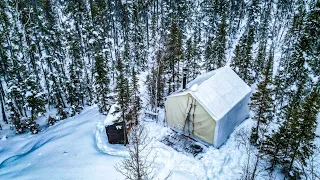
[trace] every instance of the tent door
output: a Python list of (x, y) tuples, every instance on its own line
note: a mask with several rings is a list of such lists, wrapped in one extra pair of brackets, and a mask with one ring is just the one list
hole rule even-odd
[[(196, 107), (196, 100), (190, 96), (188, 98), (188, 102), (186, 114), (185, 123), (183, 129), (183, 133), (186, 135), (192, 135), (190, 134), (194, 135), (194, 116), (196, 115), (194, 115)], [(191, 98), (191, 101), (189, 101), (189, 98)]]

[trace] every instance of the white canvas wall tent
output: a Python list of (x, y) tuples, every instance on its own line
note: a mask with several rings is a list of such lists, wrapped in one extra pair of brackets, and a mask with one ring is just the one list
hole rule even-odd
[(236, 126), (240, 124), (243, 120), (247, 118), (249, 114), (248, 103), (251, 93), (251, 89), (230, 67), (226, 66), (210, 72), (209, 72), (198, 77), (194, 80), (187, 84), (186, 89), (182, 89), (168, 96), (165, 102), (165, 120), (167, 124), (175, 129), (180, 131), (197, 139), (199, 139), (218, 148), (226, 141)]

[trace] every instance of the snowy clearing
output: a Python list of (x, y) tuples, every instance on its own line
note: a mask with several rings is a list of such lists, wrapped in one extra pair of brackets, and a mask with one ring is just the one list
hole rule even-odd
[[(26, 134), (5, 138), (0, 141), (0, 179), (107, 179), (125, 179), (122, 175), (114, 169), (114, 165), (120, 162), (123, 158), (128, 156), (125, 146), (119, 145), (109, 145), (105, 133), (105, 125), (110, 124), (115, 117), (111, 115), (106, 116), (99, 114), (97, 106), (87, 107), (81, 114), (73, 118), (69, 118), (56, 124), (42, 131), (36, 135)], [(236, 132), (242, 128), (249, 129), (253, 123), (251, 119), (247, 119), (233, 132), (227, 142), (219, 150), (212, 147), (205, 148), (204, 153), (200, 154), (196, 157), (176, 151), (158, 141), (171, 130), (170, 129), (154, 122), (146, 122), (150, 137), (154, 140), (150, 143), (149, 148), (153, 148), (151, 156), (156, 155), (155, 168), (155, 179), (163, 179), (172, 173), (169, 179), (227, 179), (238, 179), (242, 171), (242, 165), (247, 157), (245, 150), (236, 143), (235, 136)], [(5, 136), (1, 133), (1, 137)]]
[(74, 118), (69, 118), (50, 127), (36, 135), (27, 134), (17, 135), (5, 141), (0, 141), (0, 179), (104, 179), (107, 177), (113, 177), (113, 179), (121, 179), (121, 175), (115, 171), (113, 165), (120, 162), (121, 158), (101, 153), (97, 147), (95, 142), (96, 124), (105, 117), (99, 114), (97, 107), (88, 107), (79, 115)]

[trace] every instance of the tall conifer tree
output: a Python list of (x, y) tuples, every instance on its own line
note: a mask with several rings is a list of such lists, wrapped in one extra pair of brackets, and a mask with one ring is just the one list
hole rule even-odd
[(115, 113), (118, 112), (120, 113), (120, 117), (119, 117), (118, 121), (121, 122), (124, 133), (124, 144), (128, 143), (127, 142), (126, 136), (127, 134), (127, 120), (129, 108), (129, 88), (128, 90), (129, 83), (126, 76), (125, 75), (125, 69), (121, 59), (119, 57), (117, 63), (117, 68), (118, 74), (116, 78), (116, 85), (115, 89), (116, 97), (116, 101), (118, 105), (118, 106), (116, 109)]
[(100, 113), (107, 114), (109, 110), (111, 105), (110, 93), (109, 84), (110, 86), (110, 81), (108, 77), (108, 71), (105, 58), (103, 57), (102, 53), (98, 53), (95, 57), (95, 66), (94, 68), (95, 80), (96, 98), (96, 102), (98, 105)]
[(213, 56), (212, 58), (213, 62), (212, 66), (213, 66), (212, 70), (218, 68), (222, 67), (226, 64), (226, 60), (225, 56), (226, 50), (227, 32), (227, 26), (225, 14), (223, 13), (220, 24), (219, 24), (215, 39), (214, 38), (213, 47)]
[(252, 48), (254, 40), (254, 29), (250, 28), (247, 33), (242, 35), (240, 39), (239, 44), (236, 46), (233, 59), (232, 58), (231, 66), (235, 71), (246, 83), (251, 84), (253, 83), (253, 77), (252, 62), (253, 64), (252, 55)]
[(46, 111), (45, 106), (45, 102), (44, 95), (41, 91), (41, 89), (38, 85), (36, 81), (36, 77), (34, 75), (30, 75), (28, 79), (26, 81), (26, 86), (27, 91), (26, 94), (26, 98), (27, 106), (30, 111), (30, 116), (28, 119), (27, 118), (26, 125), (33, 134), (35, 134), (39, 132), (38, 124), (36, 122), (37, 117), (38, 119), (39, 114), (43, 113)]
[(269, 58), (268, 58), (266, 66), (264, 69), (259, 81), (260, 81), (257, 88), (257, 92), (254, 93), (251, 99), (250, 107), (255, 114), (253, 118), (253, 119), (257, 121), (257, 123), (252, 129), (251, 139), (252, 144), (259, 145), (261, 142), (263, 138), (262, 136), (267, 132), (268, 126), (271, 121), (272, 121), (273, 115), (273, 110), (272, 85), (272, 75), (273, 55), (274, 57), (272, 50), (270, 50)]

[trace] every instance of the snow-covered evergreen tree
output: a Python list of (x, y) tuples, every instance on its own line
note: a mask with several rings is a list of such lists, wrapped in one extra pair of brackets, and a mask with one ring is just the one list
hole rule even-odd
[(83, 78), (83, 65), (81, 59), (79, 46), (77, 41), (74, 41), (71, 46), (72, 60), (72, 61), (69, 66), (70, 79), (67, 85), (68, 93), (68, 101), (70, 104), (72, 108), (72, 115), (73, 115), (77, 112), (78, 112), (83, 108), (84, 102)]
[(181, 31), (175, 19), (172, 19), (170, 30), (170, 34), (168, 35), (168, 39), (166, 43), (166, 53), (164, 58), (166, 66), (166, 71), (169, 77), (168, 78), (168, 83), (167, 81), (168, 87), (168, 92), (169, 94), (177, 90), (180, 86), (181, 78), (180, 73), (180, 62), (181, 62), (183, 58), (182, 49), (182, 36)]
[(272, 49), (270, 53), (265, 67), (260, 78), (259, 77), (259, 81), (256, 92), (252, 95), (251, 100), (250, 106), (251, 110), (255, 113), (253, 117), (253, 119), (257, 121), (256, 125), (252, 128), (251, 141), (252, 144), (258, 145), (263, 141), (264, 137), (263, 137), (267, 132), (268, 126), (272, 120), (273, 116), (273, 110), (272, 79), (273, 59), (273, 55)]
[(18, 110), (15, 106), (13, 102), (9, 100), (7, 103), (7, 111), (9, 115), (9, 120), (10, 124), (14, 127), (16, 134), (21, 134), (25, 132), (26, 130), (26, 125), (24, 121), (22, 121), (22, 117), (18, 111)]
[(127, 78), (125, 75), (125, 69), (121, 59), (119, 57), (117, 63), (117, 68), (118, 74), (116, 78), (116, 85), (115, 89), (116, 97), (115, 99), (118, 106), (116, 109), (117, 110), (113, 113), (120, 113), (120, 116), (118, 120), (122, 125), (122, 127), (124, 131), (124, 144), (127, 144), (126, 136), (127, 132), (127, 120), (129, 108), (129, 98), (130, 94), (128, 86), (129, 86), (129, 83)]
[(133, 67), (131, 76), (130, 91), (130, 108), (131, 120), (133, 124), (138, 124), (139, 117), (139, 113), (142, 107), (142, 102), (140, 97), (139, 88), (137, 73), (135, 70), (135, 68)]
[(226, 52), (227, 30), (226, 16), (224, 12), (223, 11), (223, 15), (222, 15), (220, 24), (219, 24), (215, 39), (214, 40), (212, 49), (213, 51), (211, 66), (211, 70), (212, 70), (225, 66), (226, 62), (226, 58), (225, 56)]
[(250, 28), (247, 33), (244, 33), (240, 39), (239, 44), (235, 47), (234, 56), (231, 63), (231, 66), (234, 70), (246, 83), (251, 84), (253, 83), (253, 78), (252, 65), (253, 61), (252, 54), (252, 47), (254, 40), (254, 29)]
[(135, 0), (133, 4), (133, 12), (132, 16), (133, 20), (133, 32), (132, 36), (133, 46), (133, 56), (134, 62), (139, 69), (145, 69), (147, 62), (147, 50), (143, 32), (143, 24), (139, 21), (141, 21), (142, 10), (141, 12), (142, 1), (138, 0)]
[(38, 85), (36, 81), (36, 76), (32, 75), (30, 75), (26, 81), (26, 95), (25, 93), (26, 99), (26, 105), (28, 110), (30, 110), (30, 116), (27, 118), (26, 123), (27, 128), (34, 134), (38, 133), (39, 131), (38, 124), (36, 123), (36, 119), (38, 118), (40, 114), (45, 112), (46, 111), (45, 106), (45, 102), (44, 95), (41, 91), (41, 89)]
[(188, 68), (187, 77), (187, 81), (189, 82), (196, 78), (200, 73), (200, 68), (199, 61), (200, 63), (198, 48), (196, 44), (196, 34), (194, 35), (195, 37), (193, 41), (192, 38), (189, 38), (186, 43), (186, 48), (184, 57), (185, 59), (184, 63), (184, 67), (186, 67)]
[(269, 29), (271, 8), (272, 3), (270, 2), (265, 2), (267, 3), (263, 13), (261, 16), (262, 21), (260, 24), (259, 28), (258, 41), (259, 39), (258, 50), (257, 55), (253, 64), (253, 68), (255, 72), (255, 78), (258, 78), (259, 76), (262, 72), (264, 68), (265, 64), (265, 60), (267, 56), (267, 43), (269, 35)]
[(106, 62), (107, 62), (102, 53), (98, 53), (95, 57), (95, 65), (94, 69), (95, 79), (96, 102), (98, 105), (100, 113), (107, 114), (111, 106), (110, 89), (110, 81), (108, 77), (108, 69)]
[(281, 126), (277, 132), (266, 138), (268, 139), (264, 142), (264, 146), (262, 152), (268, 156), (269, 161), (271, 165), (270, 169), (273, 170), (277, 165), (281, 168), (285, 174), (286, 178), (296, 179), (300, 177), (303, 172), (301, 166), (297, 166), (297, 162), (305, 166), (306, 165), (306, 161), (312, 154), (314, 149), (314, 145), (315, 131), (317, 123), (316, 118), (318, 113), (319, 107), (319, 88), (317, 87), (312, 90), (312, 92), (301, 102), (299, 102), (290, 108), (290, 112), (288, 108), (284, 116), (285, 122)]

